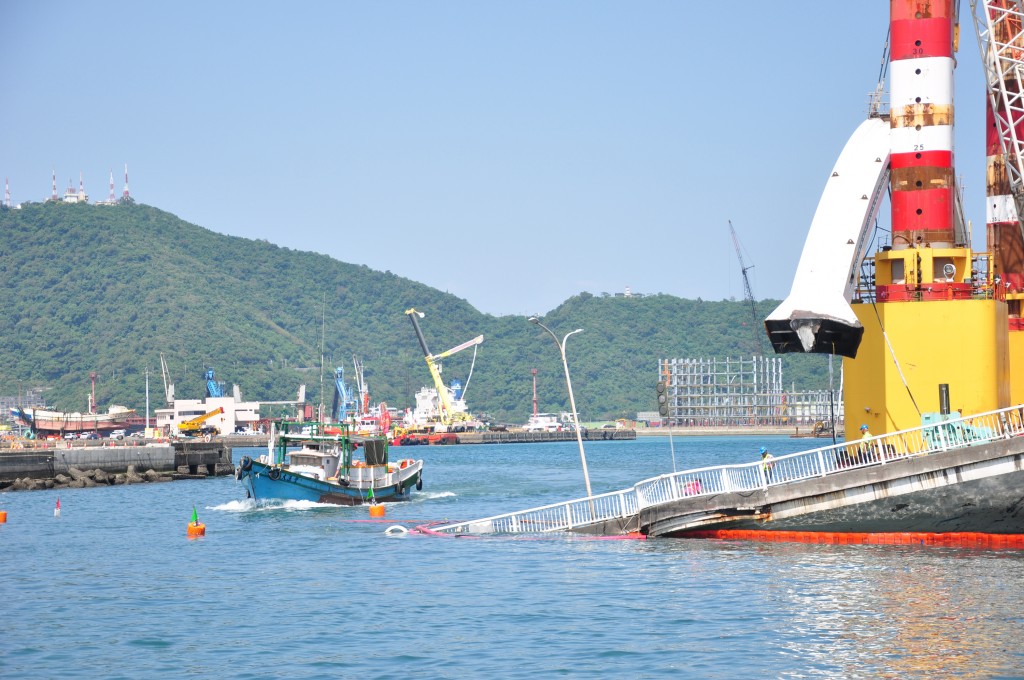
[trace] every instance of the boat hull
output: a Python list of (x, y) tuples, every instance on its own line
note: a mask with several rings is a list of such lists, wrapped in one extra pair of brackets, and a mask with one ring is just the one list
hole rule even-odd
[(236, 470), (236, 478), (243, 484), (249, 497), (257, 501), (282, 500), (294, 500), (341, 505), (359, 505), (374, 502), (387, 502), (408, 500), (413, 489), (422, 489), (422, 460), (414, 461), (404, 467), (394, 466), (394, 471), (376, 470), (372, 467), (354, 468), (361, 473), (349, 478), (341, 478), (338, 483), (318, 479), (291, 471), (284, 467), (273, 466), (244, 457)]
[(129, 418), (135, 415), (135, 410), (128, 410), (105, 414), (73, 413), (54, 411), (46, 409), (26, 408), (11, 408), (11, 414), (18, 423), (39, 432), (69, 432), (106, 431), (125, 428)]

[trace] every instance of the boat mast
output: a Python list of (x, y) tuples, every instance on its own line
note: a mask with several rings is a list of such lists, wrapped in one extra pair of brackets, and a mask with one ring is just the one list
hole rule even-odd
[(320, 401), (317, 421), (322, 423), (324, 420), (324, 352), (325, 330), (325, 315), (326, 293), (323, 296), (320, 353)]

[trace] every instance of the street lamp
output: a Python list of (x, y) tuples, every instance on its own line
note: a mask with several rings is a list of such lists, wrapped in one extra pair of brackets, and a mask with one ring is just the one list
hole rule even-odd
[(569, 336), (583, 331), (583, 329), (577, 329), (567, 333), (560, 343), (555, 334), (535, 316), (530, 316), (528, 321), (540, 327), (550, 335), (558, 347), (562, 360), (572, 411), (574, 427), (578, 444), (588, 499), (592, 498), (591, 488), (578, 417), (565, 351), (566, 342)]

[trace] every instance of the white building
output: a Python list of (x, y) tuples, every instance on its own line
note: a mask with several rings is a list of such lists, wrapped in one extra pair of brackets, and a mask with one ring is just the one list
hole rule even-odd
[(259, 402), (237, 402), (233, 395), (223, 397), (208, 397), (204, 400), (192, 399), (175, 399), (173, 408), (155, 409), (157, 427), (166, 434), (176, 434), (180, 424), (223, 407), (223, 413), (214, 415), (203, 423), (203, 426), (213, 426), (222, 434), (232, 434), (239, 428), (253, 428), (255, 422), (259, 420)]

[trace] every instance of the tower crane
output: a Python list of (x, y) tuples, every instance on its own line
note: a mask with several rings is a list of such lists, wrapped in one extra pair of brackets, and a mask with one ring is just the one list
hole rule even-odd
[(761, 324), (758, 319), (756, 309), (755, 302), (747, 271), (753, 268), (753, 265), (746, 266), (742, 253), (741, 247), (735, 230), (730, 219), (728, 222), (732, 239), (740, 266), (744, 287), (744, 298), (749, 307), (750, 311), (751, 325), (754, 336), (754, 346), (755, 352), (759, 355), (763, 354), (762, 336), (758, 329)]

